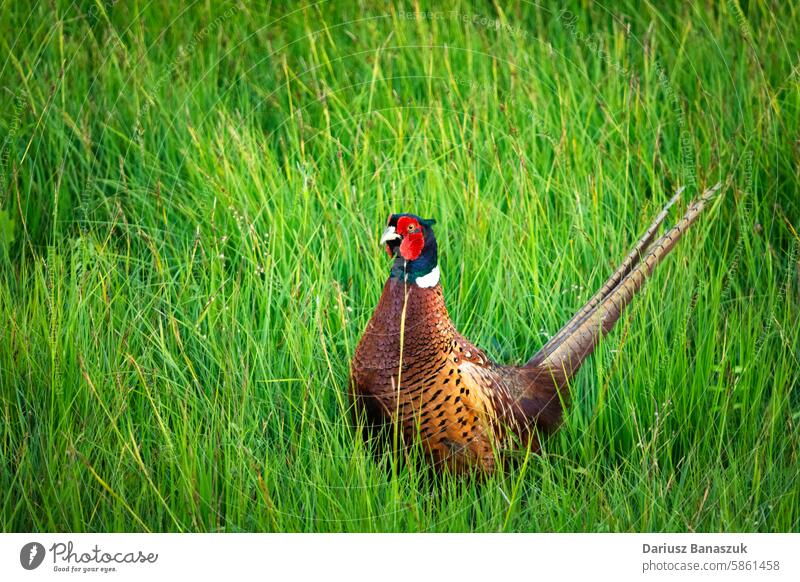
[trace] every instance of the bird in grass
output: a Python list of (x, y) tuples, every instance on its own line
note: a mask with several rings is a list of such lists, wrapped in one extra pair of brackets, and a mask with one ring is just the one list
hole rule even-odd
[(435, 221), (410, 214), (391, 214), (380, 241), (393, 261), (390, 274), (376, 308), (355, 351), (351, 367), (350, 394), (358, 420), (368, 433), (393, 425), (405, 444), (417, 439), (434, 464), (459, 473), (475, 470), (493, 472), (500, 457), (497, 453), (512, 444), (529, 443), (532, 450), (539, 451), (539, 436), (556, 430), (569, 400), (569, 383), (601, 338), (606, 335), (647, 279), (696, 219), (718, 189), (719, 183), (691, 204), (680, 221), (654, 242), (657, 231), (680, 192), (668, 202), (618, 268), (590, 300), (523, 366), (498, 365), (456, 330), (445, 305), (437, 260), (438, 247), (433, 228)]

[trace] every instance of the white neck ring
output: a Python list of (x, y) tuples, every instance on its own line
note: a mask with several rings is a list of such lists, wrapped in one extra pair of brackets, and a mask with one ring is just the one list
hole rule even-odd
[(416, 278), (415, 282), (418, 287), (425, 288), (429, 288), (435, 286), (439, 281), (440, 277), (440, 273), (438, 264), (431, 272), (423, 276)]

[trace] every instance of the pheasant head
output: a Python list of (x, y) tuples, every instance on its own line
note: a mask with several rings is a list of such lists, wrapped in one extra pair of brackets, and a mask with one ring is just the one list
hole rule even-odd
[(433, 231), (434, 219), (425, 219), (413, 214), (404, 213), (390, 215), (385, 229), (379, 243), (385, 245), (387, 254), (394, 259), (391, 271), (391, 277), (402, 279), (413, 282), (422, 287), (432, 287), (438, 283), (439, 275), (436, 238)]

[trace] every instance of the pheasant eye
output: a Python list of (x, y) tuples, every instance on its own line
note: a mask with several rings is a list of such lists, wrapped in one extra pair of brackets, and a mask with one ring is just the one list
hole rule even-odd
[(413, 223), (410, 223), (407, 228), (408, 233), (413, 232), (414, 228), (414, 227)]

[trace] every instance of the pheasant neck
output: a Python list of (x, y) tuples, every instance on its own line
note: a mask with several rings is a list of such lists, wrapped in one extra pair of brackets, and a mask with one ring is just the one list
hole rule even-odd
[(399, 264), (397, 260), (392, 268), (390, 277), (394, 279), (405, 280), (410, 283), (413, 283), (420, 287), (425, 288), (433, 287), (439, 283), (440, 275), (440, 271), (438, 265), (434, 264), (431, 268), (424, 270), (410, 268), (411, 263), (400, 259)]
[(435, 286), (439, 281), (440, 272), (438, 266), (436, 239), (431, 236), (426, 239), (426, 244), (420, 256), (412, 261), (408, 261), (402, 257), (398, 256), (393, 263), (390, 277), (396, 279), (404, 280), (410, 283), (414, 283), (420, 287), (427, 288)]

